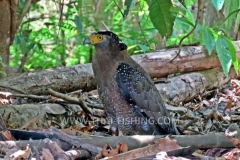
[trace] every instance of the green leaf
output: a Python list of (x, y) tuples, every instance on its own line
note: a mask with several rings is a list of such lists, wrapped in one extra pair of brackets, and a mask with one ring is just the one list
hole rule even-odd
[(176, 17), (175, 22), (182, 24), (188, 25), (194, 27), (194, 24), (188, 19), (184, 17)]
[(234, 68), (234, 69), (236, 73), (237, 75), (238, 73), (238, 63), (239, 65), (238, 60), (236, 54), (236, 50), (234, 46), (235, 45), (233, 45), (231, 40), (224, 36), (223, 38), (225, 39), (228, 44), (228, 49), (231, 55), (232, 61)]
[(145, 45), (139, 44), (138, 45), (143, 52), (145, 53), (148, 49), (149, 48)]
[(216, 43), (216, 49), (218, 57), (220, 61), (220, 63), (226, 76), (228, 75), (231, 65), (232, 61), (232, 58), (229, 51), (228, 50), (228, 44), (225, 39), (221, 36), (219, 36)]
[[(223, 12), (226, 18), (231, 12), (232, 12), (238, 9), (240, 1), (239, 3), (239, 0), (226, 0), (224, 3), (224, 12)], [(226, 30), (229, 31), (231, 27), (233, 22), (236, 18), (237, 17), (232, 16), (228, 18), (226, 25)]]
[(211, 30), (207, 27), (203, 27), (202, 30), (202, 35), (203, 43), (206, 47), (208, 51), (208, 53), (210, 56), (215, 45), (215, 39), (213, 34)]
[(174, 21), (175, 17), (172, 14), (170, 10), (173, 6), (171, 0), (147, 0), (147, 1), (149, 8), (149, 15), (152, 22), (154, 26), (159, 32), (162, 36), (163, 37), (167, 37), (167, 38), (171, 36), (173, 29)]
[(186, 9), (186, 15), (185, 15), (187, 19), (193, 23), (195, 26), (195, 19), (193, 14), (190, 9)]
[(46, 28), (43, 28), (39, 31), (43, 34), (45, 34), (49, 32), (50, 31)]
[(20, 47), (23, 54), (25, 54), (27, 52), (27, 48), (25, 38), (24, 37), (20, 37)]
[(132, 0), (125, 0), (124, 5), (126, 8), (126, 10), (125, 8), (123, 15), (124, 13), (124, 18), (126, 18), (129, 12), (131, 4), (132, 4)]
[(217, 11), (219, 11), (222, 7), (224, 3), (224, 0), (211, 0), (213, 4)]
[[(229, 14), (223, 21), (220, 27), (219, 27), (221, 29), (222, 26), (232, 15), (236, 13), (237, 14), (238, 12), (240, 12), (240, 9), (238, 9), (230, 13)], [(239, 22), (236, 22), (239, 23)], [(238, 15), (239, 16), (239, 15)], [(238, 21), (238, 20), (237, 21)]]
[(28, 52), (32, 49), (34, 48), (32, 47), (34, 47), (36, 43), (35, 42), (31, 42), (27, 48)]
[(76, 25), (78, 33), (79, 35), (82, 31), (82, 24), (81, 24), (79, 16), (76, 15), (74, 19), (74, 21)]

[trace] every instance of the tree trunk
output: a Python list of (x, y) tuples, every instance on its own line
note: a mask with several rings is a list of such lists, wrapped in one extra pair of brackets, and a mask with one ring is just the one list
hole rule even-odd
[(2, 63), (0, 59), (0, 79), (6, 75), (7, 74), (7, 70), (9, 63), (9, 48), (12, 43), (13, 43), (14, 37), (16, 33), (17, 29), (22, 21), (23, 17), (25, 16), (29, 9), (30, 8), (31, 0), (26, 0), (24, 4), (23, 8), (21, 8), (21, 12), (19, 13), (17, 13), (18, 4), (19, 2), (15, 0), (2, 0), (4, 1), (0, 1), (0, 38), (0, 58), (2, 58)]
[[(5, 76), (4, 75), (3, 72), (6, 73), (5, 67), (9, 64), (9, 50), (11, 39), (10, 41), (11, 25), (11, 13), (10, 8), (11, 0), (3, 0), (5, 1), (0, 1), (0, 37), (1, 37), (0, 40), (0, 79)], [(2, 57), (2, 62), (1, 60)]]

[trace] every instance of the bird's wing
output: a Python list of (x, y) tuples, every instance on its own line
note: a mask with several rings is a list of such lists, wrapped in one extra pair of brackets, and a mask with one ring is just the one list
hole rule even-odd
[(175, 134), (174, 129), (175, 131), (175, 128), (169, 115), (157, 89), (148, 74), (137, 64), (135, 62), (131, 63), (125, 62), (121, 62), (118, 66), (116, 72), (116, 81), (122, 95), (125, 99), (131, 106), (135, 108), (138, 113), (143, 116), (146, 116), (152, 120), (153, 120), (153, 118), (160, 128), (161, 132), (169, 133), (174, 132), (171, 134)]

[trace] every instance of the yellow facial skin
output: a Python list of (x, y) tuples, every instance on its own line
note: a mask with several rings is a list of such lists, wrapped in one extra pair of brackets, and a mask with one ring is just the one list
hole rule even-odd
[(93, 34), (95, 35), (91, 35), (90, 38), (89, 36), (91, 44), (95, 44), (100, 42), (104, 40), (106, 38), (102, 35), (98, 34)]

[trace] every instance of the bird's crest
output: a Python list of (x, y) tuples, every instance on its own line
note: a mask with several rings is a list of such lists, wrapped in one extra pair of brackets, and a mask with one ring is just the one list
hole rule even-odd
[(102, 34), (103, 35), (107, 35), (111, 38), (112, 38), (113, 41), (118, 44), (120, 50), (125, 50), (127, 49), (127, 45), (123, 42), (121, 40), (116, 34), (110, 31), (99, 31), (94, 33), (91, 35), (96, 35), (95, 38), (96, 36), (96, 41), (100, 41), (103, 40)]

